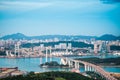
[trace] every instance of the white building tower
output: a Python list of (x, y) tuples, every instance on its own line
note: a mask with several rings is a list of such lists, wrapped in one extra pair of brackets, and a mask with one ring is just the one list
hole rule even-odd
[(46, 46), (46, 62), (48, 62), (48, 48)]
[(68, 43), (68, 49), (72, 49), (72, 44), (70, 43)]
[(53, 48), (49, 47), (50, 53), (50, 63), (52, 60), (52, 49)]
[(16, 57), (18, 53), (18, 57), (20, 55), (19, 51), (20, 53), (19, 49), (20, 51), (19, 45), (20, 47), (20, 43), (17, 43), (16, 45), (15, 43), (15, 47), (14, 51), (15, 49), (14, 53)]

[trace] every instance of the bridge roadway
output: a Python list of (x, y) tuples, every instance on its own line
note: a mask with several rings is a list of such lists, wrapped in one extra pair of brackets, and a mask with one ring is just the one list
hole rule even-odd
[[(84, 65), (85, 69), (85, 71), (93, 71), (97, 73), (103, 77), (107, 79), (105, 80), (117, 80), (117, 79), (110, 75), (111, 74), (107, 72), (102, 69), (101, 67), (87, 62), (79, 60), (75, 60), (70, 58), (66, 58), (62, 57), (61, 59), (65, 60), (66, 63), (64, 63), (69, 65), (69, 66), (73, 65), (72, 66), (74, 65), (75, 67), (75, 68), (79, 69), (79, 67), (80, 63)], [(72, 64), (71, 63), (72, 61)], [(74, 63), (75, 64), (73, 64), (73, 63)]]

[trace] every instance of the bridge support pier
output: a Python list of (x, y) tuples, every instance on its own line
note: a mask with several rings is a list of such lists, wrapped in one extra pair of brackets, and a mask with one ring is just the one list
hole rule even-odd
[(92, 71), (92, 66), (89, 66), (90, 70), (88, 71)]
[(79, 62), (75, 62), (75, 68), (78, 69), (79, 69)]
[(90, 71), (90, 66), (88, 64), (88, 71)]
[(73, 67), (73, 62), (72, 61), (68, 61), (69, 68)]
[(92, 71), (96, 72), (95, 68), (92, 67)]
[(87, 65), (86, 64), (84, 65), (85, 71), (87, 71)]
[(93, 68), (91, 68), (93, 67), (85, 64), (84, 67), (86, 72), (87, 71), (92, 71)]

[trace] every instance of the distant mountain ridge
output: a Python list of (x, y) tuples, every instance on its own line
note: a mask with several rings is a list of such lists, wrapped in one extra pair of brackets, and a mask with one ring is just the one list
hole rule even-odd
[(86, 39), (92, 39), (93, 38), (97, 40), (104, 40), (108, 41), (115, 40), (120, 40), (120, 36), (118, 36), (118, 37), (110, 34), (106, 34), (99, 37), (95, 36), (89, 36), (77, 35), (73, 36), (75, 35), (48, 35), (34, 36), (27, 36), (21, 33), (17, 33), (15, 34), (7, 35), (0, 38), (1, 39), (7, 40), (8, 39), (14, 39), (12, 40), (19, 39), (17, 40), (22, 39), (28, 39), (26, 40), (35, 39), (40, 39), (44, 40), (47, 39), (51, 39), (58, 38), (60, 40), (73, 40)]
[(118, 3), (120, 3), (120, 0), (99, 0), (102, 2), (106, 4)]
[(7, 35), (2, 37), (1, 39), (7, 40), (8, 39), (26, 39), (28, 37), (21, 33), (17, 33), (15, 34)]
[(106, 40), (104, 41), (111, 40), (120, 40), (120, 38), (110, 34), (104, 34), (106, 35), (102, 35), (102, 36), (97, 38), (97, 40)]

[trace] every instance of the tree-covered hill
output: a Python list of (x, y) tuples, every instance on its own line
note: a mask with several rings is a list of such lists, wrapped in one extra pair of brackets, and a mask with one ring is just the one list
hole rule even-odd
[(27, 75), (22, 76), (21, 74), (21, 76), (17, 76), (9, 77), (1, 79), (0, 80), (94, 80), (94, 79), (86, 77), (82, 75), (77, 73), (67, 72), (62, 72), (56, 71), (58, 72), (46, 72), (42, 73), (34, 74), (34, 72), (32, 72)]
[(40, 46), (40, 44), (44, 44), (44, 46), (53, 46), (54, 48), (54, 46), (59, 44), (62, 43), (67, 43), (65, 44), (71, 43), (72, 45), (72, 47), (79, 47), (77, 48), (89, 47), (93, 48), (94, 46), (91, 44), (87, 44), (83, 42), (71, 41), (60, 41), (56, 42), (52, 42), (46, 43), (48, 42), (35, 43), (27, 43), (20, 46), (24, 47), (28, 47), (29, 49), (29, 47)]
[(97, 58), (93, 57), (95, 58), (80, 58), (76, 60), (80, 60), (92, 63), (97, 65), (110, 66), (120, 66), (120, 57), (114, 58), (104, 58), (106, 59)]

